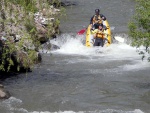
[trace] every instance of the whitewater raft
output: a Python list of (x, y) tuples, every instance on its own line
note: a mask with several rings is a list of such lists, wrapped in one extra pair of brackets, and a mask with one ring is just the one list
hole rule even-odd
[[(91, 26), (89, 25), (86, 31), (86, 41), (85, 45), (88, 47), (93, 47), (94, 43), (94, 39), (95, 40), (92, 33), (91, 32)], [(103, 26), (104, 24), (107, 28), (107, 30), (104, 30), (104, 33), (108, 34), (107, 39), (108, 41), (104, 43), (104, 47), (107, 46), (108, 46), (112, 43), (111, 30), (109, 24), (107, 20), (106, 20), (104, 21), (103, 22)], [(109, 42), (111, 43), (108, 43)]]

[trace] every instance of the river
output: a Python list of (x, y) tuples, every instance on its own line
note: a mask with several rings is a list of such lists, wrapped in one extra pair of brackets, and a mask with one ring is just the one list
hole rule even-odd
[(75, 0), (79, 4), (76, 6), (71, 6), (66, 8), (66, 12), (67, 16), (61, 18), (61, 23), (60, 28), (63, 34), (55, 40), (51, 40), (50, 42), (60, 45), (60, 49), (52, 51), (45, 49), (41, 51), (43, 55), (43, 59), (42, 63), (36, 66), (33, 72), (16, 76), (7, 79), (2, 83), (5, 85), (6, 89), (10, 91), (12, 97), (6, 100), (0, 100), (0, 113), (150, 113), (150, 69), (150, 64), (144, 59), (142, 62), (141, 57), (137, 52), (137, 49), (130, 46), (128, 40), (123, 43), (114, 43), (106, 48), (95, 47), (95, 48), (86, 48), (83, 43), (85, 36), (79, 36), (75, 34), (80, 30), (86, 28), (91, 17), (94, 13), (95, 8), (101, 8), (101, 13), (105, 15), (111, 27), (113, 34), (121, 37), (127, 39), (126, 32), (127, 34), (127, 24), (134, 12), (134, 7), (135, 5), (134, 0)]

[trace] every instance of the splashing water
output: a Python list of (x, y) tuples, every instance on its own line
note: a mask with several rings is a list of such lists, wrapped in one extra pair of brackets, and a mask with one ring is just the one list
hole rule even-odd
[[(110, 56), (116, 58), (134, 57), (135, 57), (139, 56), (137, 52), (136, 53), (136, 48), (132, 47), (129, 45), (125, 43), (114, 43), (112, 44), (108, 47), (92, 47), (90, 48), (85, 46), (85, 36), (81, 35), (76, 35), (64, 34), (60, 36), (55, 40), (56, 39), (50, 40), (50, 43), (54, 44), (60, 47), (60, 49), (52, 51), (52, 53), (63, 54), (71, 54), (82, 55), (99, 56)], [(124, 37), (119, 37), (122, 38)]]
[[(128, 42), (125, 39), (124, 43), (119, 42), (113, 43), (110, 46), (106, 47), (92, 47), (90, 48), (85, 46), (85, 36), (83, 35), (64, 34), (63, 34), (56, 39), (50, 40), (50, 44), (51, 43), (60, 47), (60, 49), (55, 50), (51, 51), (45, 50), (49, 52), (46, 53), (58, 54), (71, 55), (80, 56), (84, 56), (89, 57), (86, 59), (86, 63), (87, 61), (92, 62), (90, 61), (94, 62), (95, 60), (97, 61), (98, 59), (105, 58), (105, 63), (106, 61), (121, 60), (130, 60), (135, 63), (133, 64), (135, 65), (125, 65), (122, 67), (119, 67), (124, 70), (142, 69), (150, 66), (149, 65), (146, 58), (143, 62), (142, 60), (142, 56), (138, 54), (138, 53), (135, 47), (133, 47), (126, 43)], [(116, 36), (122, 38), (127, 39), (125, 35), (122, 36), (118, 35)], [(77, 62), (81, 60), (79, 59), (77, 60), (74, 61)], [(69, 62), (73, 62), (72, 59), (71, 61), (67, 61)], [(83, 59), (82, 60), (83, 62)]]

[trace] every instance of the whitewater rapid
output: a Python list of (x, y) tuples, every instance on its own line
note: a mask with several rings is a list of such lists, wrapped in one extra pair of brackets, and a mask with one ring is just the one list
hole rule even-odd
[[(120, 42), (116, 41), (109, 46), (107, 47), (92, 47), (90, 48), (85, 46), (85, 36), (83, 35), (64, 34), (62, 34), (56, 39), (50, 40), (49, 44), (50, 43), (56, 45), (60, 47), (60, 49), (54, 50), (50, 51), (52, 50), (46, 49), (42, 50), (43, 53), (50, 54), (58, 54), (84, 56), (90, 59), (89, 62), (91, 62), (101, 58), (102, 56), (104, 61), (121, 60), (133, 60), (134, 63), (130, 65), (126, 65), (123, 67), (119, 67), (126, 70), (141, 69), (148, 67), (149, 67), (149, 64), (147, 60), (148, 56), (148, 54), (145, 54), (145, 59), (142, 60), (142, 55), (139, 55), (139, 50), (144, 51), (145, 48), (143, 47), (137, 49), (136, 47), (132, 47), (128, 42), (126, 39), (127, 39), (127, 37), (123, 35), (116, 35), (116, 36), (126, 40), (124, 42)], [(79, 62), (77, 59), (76, 62)], [(80, 62), (84, 62), (83, 60)], [(84, 60), (87, 61), (87, 60), (88, 59)], [(94, 58), (96, 57), (97, 59)]]
[[(57, 65), (61, 65), (65, 63), (67, 65), (77, 64), (87, 62), (92, 64), (96, 64), (99, 66), (106, 63), (114, 65), (110, 63), (113, 62), (117, 61), (116, 63), (122, 61), (120, 62), (125, 62), (129, 60), (133, 62), (131, 63), (124, 63), (121, 65), (113, 68), (109, 68), (108, 64), (105, 70), (102, 66), (102, 68), (92, 68), (87, 70), (85, 67), (86, 71), (84, 69), (79, 73), (88, 73), (93, 76), (102, 74), (109, 77), (114, 76), (123, 76), (123, 75), (126, 71), (131, 72), (149, 68), (149, 63), (145, 60), (141, 61), (141, 56), (137, 53), (136, 48), (133, 47), (126, 43), (114, 43), (112, 44), (108, 47), (97, 47), (89, 48), (84, 45), (85, 37), (83, 36), (74, 35), (70, 34), (64, 34), (62, 35), (56, 39), (50, 40), (49, 44), (50, 43), (54, 44), (60, 47), (60, 49), (54, 50), (52, 51), (46, 48), (41, 50), (41, 54), (42, 53), (52, 56), (50, 54), (70, 56), (74, 57), (72, 58), (67, 59), (63, 59), (59, 61), (54, 61)], [(106, 109), (91, 111), (72, 111), (74, 110), (66, 111), (57, 111), (53, 112), (49, 111), (39, 111), (35, 109), (34, 111), (29, 110), (28, 108), (24, 108), (24, 101), (20, 99), (15, 97), (12, 97), (7, 100), (1, 101), (0, 104), (1, 113), (3, 113), (3, 111), (10, 113), (144, 113), (142, 110), (138, 109), (139, 108), (129, 111), (130, 110), (124, 111), (126, 110), (110, 109)], [(74, 56), (84, 56), (84, 58), (76, 57)], [(61, 103), (62, 105), (66, 103), (66, 100)], [(48, 69), (51, 73), (52, 68), (48, 68)], [(101, 61), (100, 64), (97, 64), (97, 61)], [(80, 71), (80, 69), (76, 69), (73, 71), (77, 70)], [(69, 72), (69, 68), (67, 68), (68, 70)]]

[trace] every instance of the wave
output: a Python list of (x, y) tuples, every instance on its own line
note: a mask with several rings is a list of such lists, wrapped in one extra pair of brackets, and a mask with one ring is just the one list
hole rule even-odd
[(117, 59), (122, 59), (129, 58), (134, 59), (132, 58), (138, 59), (136, 58), (141, 59), (141, 56), (138, 54), (137, 49), (137, 48), (130, 46), (129, 41), (127, 41), (127, 40), (127, 36), (123, 34), (123, 35), (116, 34), (116, 36), (121, 38), (126, 39), (126, 41), (123, 43), (119, 43), (115, 41), (108, 47), (95, 47), (89, 48), (85, 46), (85, 36), (83, 35), (67, 34), (63, 34), (59, 36), (58, 37), (58, 38), (50, 40), (48, 43), (49, 43), (59, 46), (60, 49), (48, 50), (50, 49), (45, 48), (41, 51), (44, 53), (61, 54), (72, 55), (76, 55), (93, 56), (104, 56)]
[(14, 97), (10, 97), (10, 98), (1, 102), (0, 101), (0, 105), (1, 113), (145, 113), (139, 109), (136, 109), (132, 111), (125, 111), (121, 110), (109, 109), (103, 110), (87, 111), (77, 111), (79, 112), (71, 111), (58, 111), (54, 112), (46, 111), (28, 111), (28, 110), (24, 108), (20, 108), (23, 103), (22, 100), (18, 99)]
[(106, 109), (108, 110), (96, 111), (81, 111), (77, 112), (71, 111), (66, 111), (52, 112), (47, 111), (43, 112), (36, 112), (38, 111), (30, 112), (31, 113), (145, 113), (139, 109), (136, 109), (132, 111), (124, 111), (120, 110)]

